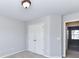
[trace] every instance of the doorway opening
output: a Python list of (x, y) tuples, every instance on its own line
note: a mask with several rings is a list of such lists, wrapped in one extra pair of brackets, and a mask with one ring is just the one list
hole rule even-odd
[(71, 22), (67, 22), (65, 23), (66, 31), (66, 57), (71, 58), (79, 58), (79, 21), (75, 21)]

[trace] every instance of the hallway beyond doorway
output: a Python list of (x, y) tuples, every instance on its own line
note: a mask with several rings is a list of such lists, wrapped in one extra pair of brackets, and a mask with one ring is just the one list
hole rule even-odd
[(79, 51), (69, 50), (67, 52), (67, 57), (65, 58), (79, 58)]

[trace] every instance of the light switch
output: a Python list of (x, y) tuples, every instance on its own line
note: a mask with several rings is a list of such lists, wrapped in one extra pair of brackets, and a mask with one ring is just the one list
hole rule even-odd
[(57, 40), (60, 40), (60, 37), (57, 37)]

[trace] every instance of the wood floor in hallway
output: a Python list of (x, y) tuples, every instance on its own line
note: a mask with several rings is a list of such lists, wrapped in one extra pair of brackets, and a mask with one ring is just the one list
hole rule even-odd
[(79, 51), (69, 50), (68, 50), (67, 54), (67, 58), (79, 58)]
[(4, 58), (45, 58), (47, 57), (37, 54), (27, 51), (25, 51), (18, 53)]

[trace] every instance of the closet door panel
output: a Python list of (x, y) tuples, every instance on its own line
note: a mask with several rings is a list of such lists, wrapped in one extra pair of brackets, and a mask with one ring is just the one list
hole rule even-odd
[(44, 24), (40, 23), (38, 24), (30, 25), (28, 28), (28, 38), (29, 44), (28, 45), (28, 49), (33, 52), (39, 54), (44, 55)]

